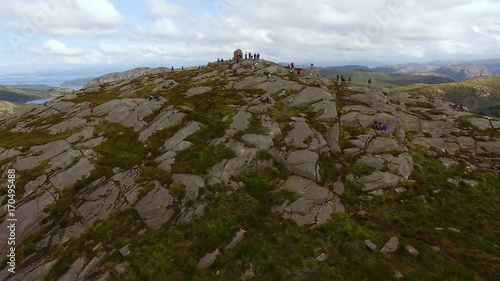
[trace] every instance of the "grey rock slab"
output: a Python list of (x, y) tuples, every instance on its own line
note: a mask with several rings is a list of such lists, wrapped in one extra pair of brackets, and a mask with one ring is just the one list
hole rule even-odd
[(372, 251), (375, 251), (377, 247), (371, 240), (365, 240), (364, 242), (368, 249)]
[(200, 189), (206, 188), (205, 187), (205, 182), (203, 178), (197, 175), (183, 174), (173, 174), (172, 178), (174, 182), (178, 182), (184, 185), (185, 189), (185, 197), (191, 200), (196, 200), (199, 196)]
[(206, 254), (205, 256), (200, 259), (197, 265), (198, 268), (203, 269), (211, 266), (216, 260), (218, 255), (220, 254), (219, 249), (216, 249), (214, 252)]
[(384, 167), (384, 165), (386, 162), (382, 156), (378, 155), (364, 155), (362, 158), (357, 161), (359, 164), (363, 164), (373, 168), (377, 170), (382, 170)]
[(187, 96), (191, 97), (197, 95), (203, 94), (211, 91), (213, 89), (210, 87), (204, 86), (202, 87), (197, 87), (189, 89), (186, 93)]
[(374, 118), (373, 116), (353, 111), (348, 113), (341, 116), (340, 118), (340, 122), (342, 126), (355, 127), (369, 127), (371, 128), (373, 124)]
[(421, 130), (420, 120), (417, 116), (406, 113), (405, 112), (397, 111), (395, 115), (400, 121), (401, 126), (407, 131), (418, 132), (422, 131)]
[(338, 195), (340, 196), (343, 195), (345, 187), (344, 189), (344, 183), (340, 180), (336, 182), (335, 181), (334, 188), (334, 192)]
[(285, 142), (290, 145), (300, 148), (308, 148), (310, 144), (306, 144), (305, 141), (307, 139), (313, 138), (315, 134), (314, 133), (309, 127), (305, 121), (299, 120), (294, 123), (294, 128), (288, 132), (287, 136), (285, 138)]
[(139, 140), (142, 142), (146, 140), (151, 136), (158, 131), (168, 128), (172, 126), (181, 125), (185, 117), (185, 114), (176, 109), (173, 109), (173, 107), (169, 107), (166, 111), (158, 115), (151, 123), (147, 128), (140, 132), (139, 136)]
[(81, 152), (77, 150), (70, 149), (64, 153), (62, 153), (57, 156), (53, 158), (49, 161), (50, 168), (46, 170), (48, 171), (54, 171), (54, 170), (66, 167), (73, 163), (75, 160), (82, 156)]
[(430, 138), (421, 137), (413, 139), (412, 143), (416, 145), (422, 146), (428, 148), (433, 148), (444, 153), (451, 154), (449, 155), (454, 155), (456, 151), (458, 151), (460, 148), (458, 144), (454, 142), (447, 141), (446, 139), (440, 138)]
[(57, 134), (65, 132), (79, 127), (84, 125), (86, 122), (86, 120), (79, 117), (74, 117), (72, 118), (64, 121), (58, 124), (52, 126), (47, 129), (50, 131), (50, 134)]
[(242, 136), (242, 140), (246, 143), (249, 144), (262, 150), (266, 150), (273, 146), (273, 136), (271, 135), (265, 135), (250, 134)]
[(200, 129), (200, 123), (196, 122), (197, 121), (192, 121), (185, 127), (181, 129), (173, 136), (164, 143), (164, 149), (168, 150), (172, 150), (177, 152), (182, 150), (183, 149), (177, 150), (183, 146), (178, 145), (188, 137)]
[(32, 181), (25, 185), (24, 189), (25, 193), (24, 192), (24, 197), (31, 195), (34, 192), (40, 187), (44, 185), (47, 181), (47, 175), (44, 174), (44, 175), (39, 176), (38, 178), (33, 181)]
[(44, 280), (52, 268), (58, 261), (57, 259), (50, 261), (44, 258), (29, 265), (25, 268), (16, 268), (16, 272), (17, 273), (13, 274), (8, 271), (9, 267), (7, 266), (2, 270), (0, 272), (0, 280), (13, 281), (41, 280)]
[(336, 119), (338, 115), (336, 106), (335, 102), (327, 100), (323, 101), (315, 104), (313, 104), (313, 109), (314, 111), (318, 111), (323, 110), (323, 114), (316, 118), (316, 120), (321, 121), (331, 121)]
[(168, 189), (157, 186), (152, 190), (148, 194), (138, 201), (134, 208), (135, 208), (141, 217), (149, 227), (155, 229), (159, 228), (170, 220), (174, 216), (174, 211), (172, 207), (174, 202), (173, 197), (169, 194)]
[(0, 153), (0, 161), (2, 161), (10, 158), (15, 157), (21, 154), (22, 152), (15, 149), (5, 149), (7, 150), (2, 150), (4, 151)]
[[(16, 219), (16, 244), (21, 244), (25, 237), (34, 232), (41, 230), (40, 223), (47, 215), (43, 212), (45, 207), (55, 202), (55, 200), (51, 193), (45, 192), (40, 196), (32, 200), (21, 205), (18, 205), (15, 211)], [(0, 231), (0, 241), (8, 241), (9, 233), (7, 230), (7, 226), (11, 223), (6, 218), (0, 225), (2, 231)], [(8, 253), (8, 249), (11, 247), (6, 243), (0, 243), (0, 253), (5, 258)]]
[(341, 149), (339, 145), (339, 123), (335, 123), (328, 131), (327, 134), (327, 138), (326, 140), (330, 149), (333, 153), (337, 153), (341, 152)]
[(161, 107), (165, 100), (157, 101), (149, 101), (142, 99), (119, 99), (111, 101), (99, 106), (95, 107), (94, 111), (96, 115), (108, 114), (105, 117), (107, 121), (118, 123), (124, 126), (133, 128), (135, 131), (139, 131), (148, 125), (143, 119)]
[(350, 106), (344, 106), (343, 108), (343, 112), (346, 113), (353, 111), (359, 112), (365, 114), (372, 115), (376, 113), (377, 113), (377, 111), (369, 107), (362, 105), (354, 105)]
[(284, 162), (285, 166), (289, 170), (293, 173), (315, 181), (321, 181), (321, 178), (319, 174), (319, 168), (317, 164), (319, 157), (317, 153), (311, 151), (305, 150), (299, 150), (290, 153)]
[(272, 210), (282, 213), (283, 217), (294, 219), (298, 225), (312, 225), (313, 227), (327, 222), (333, 212), (339, 209), (339, 204), (340, 202), (331, 191), (318, 185), (313, 181), (297, 176), (290, 176), (279, 189), (297, 193), (301, 196), (293, 202), (286, 202), (281, 206)]
[(459, 149), (462, 150), (475, 150), (476, 148), (476, 143), (474, 139), (470, 137), (462, 136), (456, 138), (456, 142), (459, 146)]
[(89, 225), (97, 220), (104, 220), (109, 216), (121, 210), (124, 210), (130, 207), (125, 196), (122, 195), (120, 188), (116, 185), (114, 181), (105, 181), (99, 180), (86, 188), (82, 193), (78, 195), (78, 201), (75, 207), (76, 211), (84, 220), (86, 225)]
[(468, 121), (475, 127), (481, 130), (491, 129), (491, 124), (489, 120), (484, 118), (468, 118), (467, 121)]
[(72, 135), (66, 139), (67, 142), (71, 144), (73, 144), (77, 142), (80, 142), (85, 141), (93, 137), (94, 127), (86, 127), (80, 132)]
[(262, 116), (262, 126), (268, 129), (268, 134), (272, 136), (281, 135), (281, 130), (278, 123), (277, 122), (273, 122), (270, 117), (266, 116)]
[(324, 89), (317, 87), (306, 87), (305, 89), (296, 94), (291, 97), (284, 99), (284, 103), (292, 107), (303, 107), (320, 101), (325, 99), (328, 100), (335, 98), (333, 95)]
[(381, 252), (384, 253), (392, 253), (397, 251), (399, 245), (399, 241), (397, 237), (393, 237), (382, 247)]
[(492, 141), (490, 142), (477, 142), (477, 145), (484, 150), (491, 153), (500, 153), (500, 141)]
[(401, 154), (400, 153), (397, 157), (389, 154), (385, 154), (381, 156), (387, 161), (387, 166), (390, 171), (395, 173), (396, 174), (397, 174), (404, 179), (408, 179), (413, 171), (414, 167), (414, 162), (412, 157), (406, 152)]
[(446, 168), (448, 168), (454, 165), (456, 165), (460, 163), (452, 159), (448, 158), (441, 157), (443, 158), (439, 158), (439, 159)]
[(251, 117), (251, 113), (247, 112), (246, 109), (242, 108), (237, 112), (235, 116), (233, 116), (233, 121), (229, 129), (228, 130), (227, 135), (232, 136), (237, 132), (239, 131), (243, 131), (247, 129), (249, 124), (249, 120), (247, 120)]
[(61, 189), (72, 187), (78, 180), (88, 176), (95, 168), (94, 164), (91, 164), (87, 158), (84, 157), (79, 160), (80, 161), (68, 169), (50, 178), (50, 181), (56, 188)]
[(223, 249), (225, 250), (229, 250), (233, 248), (239, 243), (243, 240), (244, 236), (244, 235), (246, 231), (242, 229), (240, 229), (235, 235), (235, 236), (231, 242)]
[(500, 121), (491, 121), (491, 123), (492, 127), (496, 129), (500, 129)]
[(107, 140), (106, 138), (102, 137), (96, 137), (98, 138), (91, 139), (87, 141), (76, 145), (77, 148), (94, 148), (98, 146)]
[(358, 181), (364, 185), (363, 191), (369, 191), (377, 189), (383, 189), (388, 187), (392, 187), (398, 184), (400, 179), (396, 176), (389, 173), (377, 171), (375, 171), (370, 175), (361, 177)]
[(447, 121), (436, 121), (420, 120), (421, 128), (421, 132), (430, 134), (434, 137), (440, 137), (444, 135), (449, 135), (454, 132), (458, 131), (458, 130), (451, 122)]
[(371, 153), (378, 154), (388, 152), (403, 152), (409, 150), (405, 147), (399, 145), (397, 141), (393, 138), (387, 137), (378, 137), (371, 140), (366, 149), (366, 152)]

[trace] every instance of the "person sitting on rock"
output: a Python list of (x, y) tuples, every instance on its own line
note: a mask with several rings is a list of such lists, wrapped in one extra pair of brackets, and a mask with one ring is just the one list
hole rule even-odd
[(160, 101), (160, 96), (158, 95), (156, 95), (155, 98), (156, 101)]
[(380, 123), (376, 121), (374, 121), (373, 124), (373, 128), (376, 130), (380, 130)]
[(263, 98), (265, 97), (261, 97), (260, 99), (261, 103), (265, 103), (270, 104), (271, 102), (270, 98), (268, 97)]
[(384, 133), (389, 133), (387, 127), (387, 125), (386, 124), (382, 124), (381, 123), (380, 128)]

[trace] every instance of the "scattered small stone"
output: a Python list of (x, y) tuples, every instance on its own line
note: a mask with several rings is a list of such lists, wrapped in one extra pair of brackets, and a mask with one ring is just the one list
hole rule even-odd
[(396, 193), (401, 193), (406, 192), (406, 189), (403, 187), (397, 187), (399, 188), (395, 188)]
[(115, 266), (116, 273), (117, 271), (119, 274), (123, 274), (125, 272), (126, 266), (129, 264), (127, 263), (122, 263)]
[(395, 272), (393, 276), (394, 278), (399, 279), (403, 278), (404, 276), (403, 274), (398, 271), (395, 271)]
[(255, 274), (252, 267), (245, 271), (245, 272), (242, 276), (242, 280), (244, 280), (251, 279), (255, 277)]
[(360, 215), (364, 215), (367, 213), (363, 210), (360, 211), (359, 210), (357, 214)]
[(396, 249), (397, 251), (399, 245), (399, 241), (397, 237), (392, 237), (383, 247), (381, 250), (381, 252), (385, 253), (389, 253), (396, 252)]
[(441, 189), (437, 189), (432, 192), (435, 194), (437, 194), (441, 192)]
[(102, 244), (100, 243), (96, 245), (92, 250), (92, 251), (96, 251), (101, 248)]
[(319, 262), (321, 262), (325, 261), (328, 256), (324, 253), (323, 253), (316, 258)]
[(129, 246), (131, 245), (127, 245), (123, 247), (122, 247), (119, 251), (123, 257), (125, 257), (129, 255), (130, 253), (130, 251)]
[(417, 255), (419, 254), (418, 250), (416, 250), (413, 246), (409, 245), (408, 245), (404, 248), (412, 255)]
[(197, 267), (201, 269), (206, 268), (212, 265), (215, 261), (220, 252), (219, 253), (219, 249), (218, 249), (214, 251), (214, 252), (206, 254), (205, 256), (200, 259), (197, 265)]
[(427, 203), (425, 196), (426, 195), (422, 195), (418, 196), (423, 202)]
[(383, 190), (379, 189), (377, 190), (369, 193), (372, 195), (375, 196), (382, 196), (384, 194)]
[(433, 157), (437, 156), (437, 153), (433, 151), (429, 151), (425, 154), (427, 154), (427, 156)]
[(346, 180), (350, 181), (348, 182), (352, 182), (356, 179), (354, 179), (354, 175), (350, 174), (346, 176)]
[(373, 242), (369, 240), (365, 240), (364, 242), (368, 249), (372, 250), (370, 251), (375, 251), (377, 247)]
[(473, 180), (468, 180), (462, 179), (462, 182), (473, 187), (476, 187), (479, 183), (477, 181)]
[(334, 185), (334, 191), (336, 194), (340, 196), (343, 195), (344, 191), (344, 186), (343, 182), (339, 180), (340, 181), (337, 181)]
[(233, 248), (244, 238), (244, 234), (246, 231), (242, 229), (240, 229), (236, 234), (234, 238), (233, 239), (230, 244), (228, 244), (225, 248), (225, 250), (228, 250)]
[(431, 249), (435, 252), (439, 252), (440, 250), (440, 248), (436, 246), (432, 246)]
[(440, 227), (435, 227), (434, 229), (440, 231), (444, 229)]
[(448, 228), (448, 230), (453, 232), (460, 233), (460, 230), (459, 230), (455, 228)]
[(449, 178), (447, 181), (447, 182), (456, 186), (458, 186), (459, 183), (457, 183), (459, 182), (453, 179)]

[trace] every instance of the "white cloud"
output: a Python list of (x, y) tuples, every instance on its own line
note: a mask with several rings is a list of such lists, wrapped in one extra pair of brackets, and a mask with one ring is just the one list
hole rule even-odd
[(40, 48), (28, 47), (24, 50), (32, 54), (38, 55), (49, 56), (78, 56), (86, 54), (86, 52), (80, 48), (74, 47), (68, 47), (65, 43), (52, 39), (44, 42)]
[(147, 6), (150, 14), (155, 18), (171, 17), (175, 17), (187, 15), (188, 14), (187, 10), (183, 7), (179, 5), (172, 3), (167, 2), (163, 0), (145, 0)]
[[(32, 54), (50, 54), (72, 63), (94, 63), (157, 61), (169, 63), (173, 61), (211, 61), (219, 57), (228, 58), (236, 48), (262, 53), (263, 58), (279, 61), (310, 61), (316, 64), (350, 64), (356, 61), (405, 62), (440, 59), (448, 59), (500, 57), (500, 38), (499, 1), (442, 0), (438, 1), (394, 0), (354, 0), (348, 1), (318, 0), (307, 2), (299, 0), (256, 0), (251, 2), (240, 0), (214, 0), (210, 2), (199, 0), (172, 1), (168, 0), (126, 0), (144, 5), (140, 11), (128, 9), (126, 5), (114, 7), (113, 3), (122, 3), (117, 0), (41, 0), (61, 2), (58, 12), (50, 16), (46, 24), (37, 26), (37, 33), (54, 38), (41, 45), (34, 40), (28, 41), (26, 50)], [(33, 16), (40, 10), (36, 0), (6, 1), (0, 12), (8, 30), (22, 34), (26, 19), (33, 22)], [(76, 37), (85, 40), (85, 48), (69, 46)]]
[(107, 0), (42, 0), (38, 1), (20, 0), (15, 1), (7, 1), (2, 4), (2, 11), (11, 18), (5, 22), (4, 26), (18, 33), (23, 33), (27, 31), (33, 32), (35, 36), (44, 34), (53, 35), (82, 36), (96, 37), (117, 34), (116, 28), (125, 20), (124, 16)]

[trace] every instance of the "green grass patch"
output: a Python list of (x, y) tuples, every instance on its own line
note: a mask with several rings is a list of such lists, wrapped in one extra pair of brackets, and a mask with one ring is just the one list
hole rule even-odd
[(111, 168), (118, 167), (125, 169), (129, 169), (136, 165), (140, 165), (144, 159), (146, 150), (144, 148), (144, 144), (138, 140), (138, 134), (131, 128), (126, 127), (119, 124), (104, 120), (96, 127), (95, 134), (104, 133), (104, 137), (106, 137), (107, 141), (94, 148), (100, 155), (97, 161), (98, 165)]
[(175, 162), (172, 167), (172, 173), (183, 173), (190, 174), (205, 175), (208, 170), (209, 169), (224, 159), (231, 159), (236, 157), (235, 153), (224, 145), (220, 144), (215, 146), (209, 145), (204, 146), (200, 145), (195, 145), (177, 154)]
[[(51, 269), (45, 279), (46, 281), (51, 280), (56, 280), (68, 271), (70, 267), (78, 257), (85, 257), (87, 262), (98, 254), (92, 250), (98, 244), (102, 245), (99, 251), (103, 251), (109, 253), (135, 241), (139, 230), (145, 227), (145, 226), (138, 214), (133, 209), (129, 209), (121, 213), (112, 216), (101, 222), (97, 222), (84, 233), (80, 237), (72, 239), (62, 245), (54, 247), (50, 249), (50, 255), (51, 259), (59, 258), (59, 261)], [(108, 255), (104, 260), (110, 260)]]

